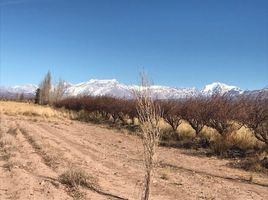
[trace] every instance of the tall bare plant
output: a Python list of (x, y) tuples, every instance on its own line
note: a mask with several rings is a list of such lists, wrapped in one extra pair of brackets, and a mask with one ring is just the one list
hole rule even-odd
[(39, 87), (40, 88), (39, 93), (39, 103), (42, 104), (48, 104), (50, 102), (50, 98), (51, 82), (52, 80), (50, 71), (48, 71), (48, 72), (41, 83)]
[(50, 96), (51, 96), (51, 101), (52, 103), (56, 103), (62, 99), (67, 88), (66, 82), (64, 80), (60, 79), (53, 89)]
[(161, 117), (161, 111), (160, 107), (154, 100), (151, 93), (150, 88), (150, 84), (146, 75), (143, 72), (140, 76), (141, 80), (141, 87), (135, 92), (136, 100), (137, 104), (136, 105), (137, 112), (141, 130), (141, 134), (144, 152), (144, 161), (145, 169), (144, 186), (141, 200), (148, 200), (150, 195), (151, 180), (153, 171), (154, 163), (156, 148), (159, 142), (160, 133), (160, 129), (159, 124)]

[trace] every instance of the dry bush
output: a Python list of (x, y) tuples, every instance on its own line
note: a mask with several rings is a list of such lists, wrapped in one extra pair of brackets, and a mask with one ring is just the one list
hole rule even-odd
[(251, 156), (256, 150), (261, 149), (261, 147), (248, 131), (240, 131), (242, 132), (238, 132), (235, 134), (231, 134), (224, 138), (220, 136), (215, 136), (210, 145), (210, 149), (211, 148), (213, 153), (224, 157), (242, 157)]
[(243, 169), (249, 171), (257, 172), (268, 173), (268, 157), (261, 158), (257, 155), (251, 157), (249, 157), (243, 160), (236, 162), (232, 163), (231, 166), (237, 168)]
[(87, 173), (81, 169), (71, 167), (68, 169), (63, 173), (59, 176), (59, 181), (64, 184), (68, 185), (70, 187), (77, 187), (81, 186), (93, 189), (97, 188), (97, 183), (96, 179), (95, 179)]
[(13, 137), (10, 135), (5, 134), (5, 135), (0, 138), (0, 147), (14, 147), (16, 142), (14, 138), (15, 137)]
[(16, 137), (19, 133), (19, 129), (16, 127), (10, 127), (8, 131), (6, 132), (9, 134)]
[(14, 168), (18, 167), (22, 164), (18, 161), (16, 160), (8, 160), (8, 162), (3, 165), (3, 169), (4, 168), (9, 171), (10, 171)]
[(151, 94), (150, 87), (147, 77), (143, 74), (141, 76), (141, 80), (142, 84), (139, 90), (135, 92), (136, 99), (137, 103), (137, 107), (136, 107), (138, 115), (139, 123), (141, 130), (141, 134), (144, 151), (144, 155), (145, 175), (143, 192), (142, 199), (144, 200), (148, 200), (150, 195), (150, 191), (152, 174), (154, 165), (155, 154), (156, 148), (159, 142), (160, 134), (160, 127), (159, 125), (162, 115), (161, 109), (159, 103), (154, 100)]

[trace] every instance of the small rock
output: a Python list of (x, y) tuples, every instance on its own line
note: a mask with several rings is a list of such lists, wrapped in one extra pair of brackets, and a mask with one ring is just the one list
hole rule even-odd
[(38, 184), (43, 185), (44, 185), (44, 183), (46, 182), (42, 181)]

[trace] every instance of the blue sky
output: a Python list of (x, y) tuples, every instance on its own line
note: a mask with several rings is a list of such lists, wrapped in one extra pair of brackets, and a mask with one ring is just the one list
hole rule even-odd
[(1, 76), (0, 85), (13, 85), (31, 83), (38, 84), (49, 69), (54, 79), (62, 78), (70, 82), (75, 83), (86, 81), (92, 78), (101, 79), (114, 79), (127, 84), (134, 84), (138, 82), (138, 73), (145, 69), (155, 84), (183, 87), (196, 87), (200, 88), (209, 83), (217, 81), (238, 86), (244, 89), (257, 89), (268, 86), (268, 0), (144, 0), (0, 0), (0, 59)]

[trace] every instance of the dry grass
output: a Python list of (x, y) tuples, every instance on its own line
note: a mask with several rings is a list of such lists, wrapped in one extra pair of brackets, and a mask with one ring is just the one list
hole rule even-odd
[(13, 168), (20, 167), (20, 165), (21, 165), (19, 161), (12, 159), (14, 160), (8, 160), (8, 162), (3, 165), (3, 169), (4, 168), (9, 171), (11, 171)]
[(164, 168), (160, 170), (162, 171), (159, 172), (160, 176), (160, 179), (164, 180), (167, 181), (165, 180), (170, 180), (171, 176), (172, 178), (171, 173), (169, 168)]
[(80, 186), (88, 188), (94, 188), (94, 190), (97, 186), (97, 183), (95, 179), (91, 176), (81, 169), (71, 167), (68, 169), (63, 173), (59, 176), (59, 180), (61, 183), (66, 185), (70, 187), (74, 187), (76, 188)]
[(6, 132), (9, 134), (15, 137), (19, 134), (20, 130), (16, 127), (10, 127), (8, 131)]
[(36, 117), (37, 116), (45, 118), (57, 118), (61, 119), (66, 118), (71, 119), (72, 117), (72, 112), (64, 110), (65, 109), (54, 109), (48, 106), (43, 106), (31, 103), (18, 102), (8, 101), (0, 101), (0, 113), (3, 113), (7, 115), (14, 116), (20, 115)]
[(15, 140), (13, 136), (5, 134), (6, 135), (3, 135), (0, 139), (0, 147), (11, 147), (15, 146), (16, 141)]
[(6, 132), (1, 126), (0, 137), (0, 147), (1, 159), (7, 162), (3, 165), (3, 168), (9, 171), (11, 171), (14, 167), (18, 165), (18, 162), (12, 158), (16, 156), (16, 151), (17, 149), (15, 136), (17, 135), (17, 131), (19, 131), (15, 128), (9, 128)]

